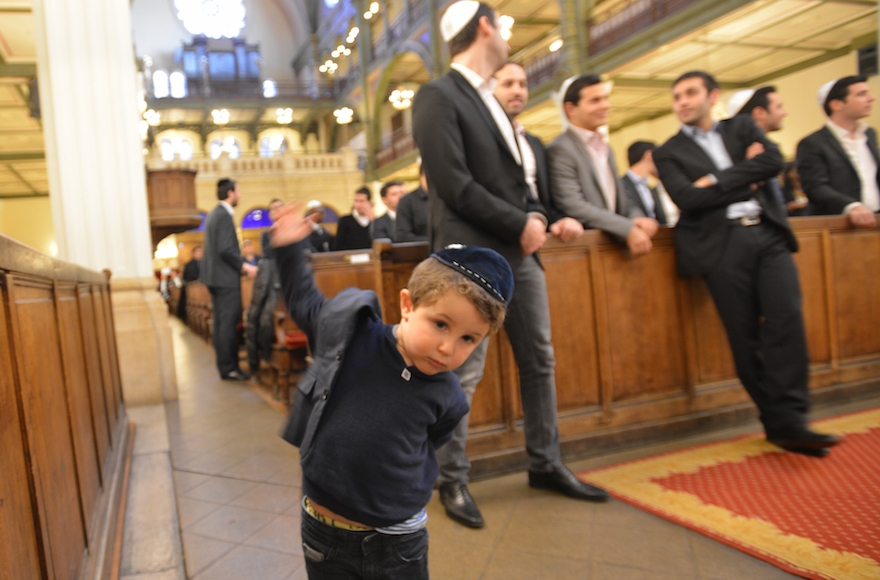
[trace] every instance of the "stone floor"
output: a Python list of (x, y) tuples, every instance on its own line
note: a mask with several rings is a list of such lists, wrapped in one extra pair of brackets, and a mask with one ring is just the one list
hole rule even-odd
[[(293, 580), (306, 578), (299, 538), (300, 474), (296, 450), (277, 437), (284, 418), (245, 383), (223, 382), (216, 377), (211, 348), (174, 319), (173, 330), (180, 400), (164, 404), (171, 469), (186, 578), (197, 580)], [(470, 488), (488, 523), (483, 530), (466, 529), (446, 518), (436, 494), (429, 505), (430, 569), (434, 580), (568, 580), (700, 580), (783, 579), (796, 577), (740, 552), (617, 501), (597, 505), (527, 488), (524, 472), (473, 483)], [(184, 572), (174, 564), (175, 538), (152, 538), (169, 564), (151, 568), (132, 566), (133, 560), (149, 561), (149, 556), (126, 545), (122, 578), (158, 580), (182, 579)], [(570, 467), (581, 470), (755, 431), (757, 424), (576, 462)], [(822, 410), (817, 416), (877, 406), (876, 401)], [(166, 509), (168, 501), (141, 496), (155, 510)], [(127, 519), (126, 541), (136, 538)], [(138, 508), (129, 500), (129, 515)], [(141, 421), (147, 421), (151, 412), (142, 413)]]

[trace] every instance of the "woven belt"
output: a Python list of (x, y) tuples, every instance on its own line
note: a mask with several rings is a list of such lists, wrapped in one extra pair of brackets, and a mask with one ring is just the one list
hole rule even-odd
[(762, 222), (760, 214), (756, 216), (742, 216), (738, 218), (733, 218), (728, 220), (731, 225), (743, 226), (745, 227), (758, 225)]
[(303, 507), (307, 513), (315, 519), (324, 524), (333, 527), (346, 530), (359, 532), (370, 531), (374, 529), (369, 527), (351, 524), (333, 519), (317, 512), (309, 501), (307, 497), (303, 497)]

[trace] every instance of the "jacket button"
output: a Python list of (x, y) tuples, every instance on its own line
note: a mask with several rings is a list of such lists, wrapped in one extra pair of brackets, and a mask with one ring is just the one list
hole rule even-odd
[(336, 361), (341, 360), (343, 353), (343, 351), (339, 351), (336, 356)]
[(327, 400), (329, 393), (329, 391), (325, 391), (322, 397), (323, 400)]

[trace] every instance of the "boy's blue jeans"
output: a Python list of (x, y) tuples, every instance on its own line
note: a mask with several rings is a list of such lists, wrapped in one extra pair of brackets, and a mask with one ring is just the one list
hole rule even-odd
[(303, 510), (301, 526), (304, 556), (309, 580), (429, 580), (427, 549), (428, 545), (428, 533), (426, 529), (403, 535), (389, 535), (371, 531), (351, 531), (329, 526), (318, 521)]

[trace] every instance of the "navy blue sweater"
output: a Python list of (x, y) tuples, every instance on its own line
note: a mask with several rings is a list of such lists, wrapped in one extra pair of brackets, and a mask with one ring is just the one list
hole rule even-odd
[[(311, 269), (304, 258), (301, 244), (278, 249), (279, 272), (289, 309), (299, 325), (309, 336), (315, 362), (308, 370), (299, 387), (310, 385), (328, 395), (314, 410), (321, 413), (313, 437), (307, 434), (302, 446), (303, 492), (317, 503), (350, 520), (374, 527), (387, 527), (403, 522), (418, 513), (429, 501), (439, 471), (434, 450), (450, 439), (457, 424), (469, 409), (457, 377), (449, 371), (429, 376), (406, 364), (397, 348), (392, 326), (383, 324), (378, 318), (377, 306), (354, 308), (350, 305), (372, 302), (358, 298), (376, 295), (369, 291), (346, 290), (334, 299), (326, 299), (314, 285)], [(348, 336), (343, 319), (351, 316), (354, 331)], [(404, 369), (408, 370), (409, 381), (402, 376)]]

